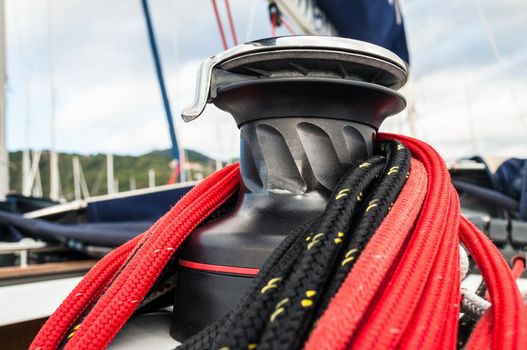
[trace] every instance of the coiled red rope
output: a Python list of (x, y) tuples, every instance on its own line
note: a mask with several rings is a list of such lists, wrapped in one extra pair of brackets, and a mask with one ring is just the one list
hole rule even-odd
[[(522, 298), (515, 283), (520, 267), (515, 268), (514, 276), (496, 247), (468, 221), (461, 217), (457, 195), (450, 182), (448, 171), (439, 155), (429, 145), (411, 138), (397, 135), (379, 134), (380, 138), (395, 139), (404, 143), (412, 153), (413, 159), (409, 178), (393, 207), (371, 239), (339, 290), (314, 328), (305, 345), (306, 349), (345, 349), (352, 348), (393, 349), (397, 348), (418, 349), (454, 349), (456, 345), (460, 298), (459, 241), (463, 243), (478, 266), (487, 285), (492, 306), (478, 323), (467, 345), (468, 349), (518, 349), (527, 347), (527, 312)], [(106, 347), (121, 328), (150, 289), (162, 270), (186, 236), (202, 221), (237, 190), (239, 182), (239, 170), (237, 166), (230, 166), (216, 173), (198, 185), (148, 231), (109, 254), (94, 267), (48, 320), (31, 345), (31, 349), (56, 349), (69, 334), (70, 338), (64, 349), (100, 349)]]
[(73, 326), (78, 323), (80, 317), (90, 304), (97, 302), (75, 331), (74, 335), (66, 345), (65, 349), (100, 349), (106, 347), (130, 316), (149, 290), (165, 265), (189, 233), (238, 189), (240, 179), (238, 165), (231, 165), (217, 172), (195, 187), (151, 228), (146, 232), (117, 249), (101, 260), (83, 279), (45, 324), (34, 340), (30, 348), (35, 350), (56, 349)]
[[(421, 205), (417, 198), (409, 201), (422, 210), (409, 215), (405, 206), (398, 204), (408, 201), (410, 194), (404, 189), (391, 211), (366, 248), (369, 254), (363, 253), (358, 262), (364, 269), (354, 268), (315, 327), (305, 349), (338, 349), (357, 348), (380, 349), (408, 348), (417, 349), (454, 349), (456, 345), (460, 293), (459, 288), (459, 262), (457, 241), (461, 240), (478, 266), (489, 289), (492, 305), (491, 312), (487, 312), (476, 328), (468, 345), (468, 349), (519, 349), (527, 346), (527, 313), (520, 294), (508, 266), (495, 246), (468, 221), (460, 216), (457, 196), (451, 184), (447, 169), (440, 157), (429, 145), (411, 138), (397, 135), (381, 134), (379, 137), (400, 140), (410, 149), (414, 158), (422, 163), (428, 176), (427, 194)], [(375, 241), (403, 235), (395, 245), (389, 241), (371, 245)], [(406, 222), (396, 226), (390, 221), (404, 216)], [(352, 304), (349, 300), (358, 301)]]

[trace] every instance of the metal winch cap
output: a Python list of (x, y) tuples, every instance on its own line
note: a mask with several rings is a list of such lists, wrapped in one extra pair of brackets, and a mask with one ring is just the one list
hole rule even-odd
[(339, 119), (365, 123), (377, 129), (386, 117), (400, 112), (406, 105), (404, 97), (395, 91), (405, 84), (408, 74), (406, 63), (393, 53), (379, 46), (364, 42), (345, 38), (314, 36), (290, 36), (259, 40), (240, 45), (209, 58), (203, 62), (199, 71), (196, 93), (193, 103), (182, 112), (182, 119), (187, 122), (197, 118), (203, 111), (208, 103), (213, 103), (221, 109), (231, 113), (239, 126), (253, 120), (286, 117), (306, 117)]

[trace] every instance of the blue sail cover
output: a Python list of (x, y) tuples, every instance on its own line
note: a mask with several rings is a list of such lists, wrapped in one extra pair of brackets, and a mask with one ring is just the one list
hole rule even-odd
[(386, 48), (393, 52), (409, 64), (409, 56), (403, 21), (397, 0), (316, 0), (318, 6), (326, 15), (338, 31), (340, 36), (366, 41)]

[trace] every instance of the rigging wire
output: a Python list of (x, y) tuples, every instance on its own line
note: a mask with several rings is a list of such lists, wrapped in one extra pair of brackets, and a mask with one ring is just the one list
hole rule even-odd
[(277, 14), (275, 13), (274, 12), (271, 16), (271, 35), (272, 37), (276, 37), (277, 33)]
[(278, 7), (274, 2), (269, 4), (268, 8), (270, 21), (271, 25), (271, 35), (272, 37), (276, 37), (277, 31), (277, 27), (280, 25), (279, 20), (280, 22), (279, 11)]
[(500, 74), (506, 86), (506, 88), (513, 103), (515, 111), (525, 134), (527, 134), (527, 121), (524, 113), (522, 113), (520, 105), (516, 97), (509, 74), (505, 67), (505, 63), (502, 55), (498, 47), (493, 31), (487, 18), (483, 10), (480, 0), (474, 0), (474, 2), (478, 15), (480, 21), (482, 25), (488, 42), (494, 57), (497, 63)]
[(234, 46), (238, 45), (238, 40), (234, 23), (231, 11), (229, 0), (224, 0), (224, 2), (227, 14), (229, 24), (232, 37), (233, 44)]
[(292, 27), (286, 22), (280, 10), (276, 4), (275, 3), (271, 3), (268, 10), (269, 12), (270, 19), (271, 25), (271, 34), (274, 38), (277, 34), (277, 28), (279, 27), (283, 24), (286, 29), (289, 33), (291, 35), (296, 35), (296, 33)]
[(18, 9), (18, 2), (14, 1), (13, 6), (14, 17), (13, 19), (17, 41), (18, 45), (14, 45), (18, 52), (18, 60), (21, 72), (22, 72), (22, 79), (24, 83), (24, 88), (26, 97), (25, 106), (24, 135), (25, 147), (28, 150), (30, 147), (30, 142), (31, 134), (30, 130), (31, 122), (31, 83), (30, 76), (28, 68), (29, 63), (24, 52), (24, 41), (22, 37), (21, 31), (20, 20)]
[(281, 22), (285, 27), (290, 34), (292, 35), (296, 35), (296, 32), (294, 30), (283, 17), (282, 15), (281, 20)]
[(254, 25), (256, 14), (256, 0), (252, 0), (251, 3), (249, 12), (248, 21), (245, 38), (246, 43), (247, 42), (251, 40), (253, 33)]
[(220, 36), (223, 46), (224, 50), (228, 50), (228, 46), (223, 26), (219, 13), (216, 0), (212, 0), (212, 2), (214, 13), (218, 27), (219, 32)]

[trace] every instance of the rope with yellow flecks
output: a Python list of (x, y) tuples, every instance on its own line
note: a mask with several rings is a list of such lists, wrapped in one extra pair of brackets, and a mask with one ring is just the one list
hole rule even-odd
[(298, 230), (289, 236), (277, 250), (282, 252), (279, 257), (274, 254), (260, 273), (256, 282), (236, 309), (228, 316), (219, 321), (221, 325), (215, 324), (186, 341), (179, 349), (220, 349), (225, 350), (258, 348), (263, 349), (296, 348), (305, 338), (314, 321), (314, 317), (332, 296), (325, 290), (338, 288), (342, 280), (341, 274), (349, 270), (365, 245), (386, 214), (404, 184), (410, 164), (410, 154), (401, 143), (390, 141), (378, 142), (378, 154), (358, 164), (337, 185), (325, 211), (309, 230)]

